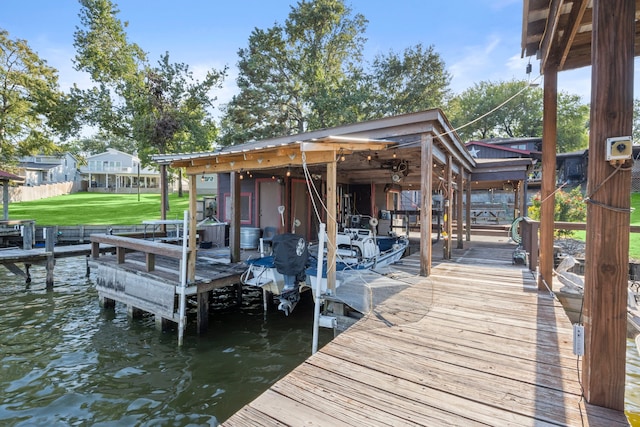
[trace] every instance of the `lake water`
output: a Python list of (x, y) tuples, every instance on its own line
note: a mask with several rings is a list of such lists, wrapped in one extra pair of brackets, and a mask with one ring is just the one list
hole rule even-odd
[[(16, 277), (0, 266), (0, 388), (3, 392), (0, 407), (0, 424), (13, 426), (124, 425), (213, 425), (222, 422), (310, 356), (313, 317), (311, 300), (303, 300), (289, 318), (274, 310), (264, 316), (260, 292), (245, 292), (243, 307), (228, 307), (225, 294), (218, 295), (211, 317), (209, 332), (202, 336), (196, 336), (191, 323), (182, 348), (177, 346), (176, 331), (158, 332), (152, 316), (129, 320), (122, 304), (116, 304), (116, 310), (101, 310), (91, 278), (84, 278), (85, 262), (83, 258), (58, 259), (55, 272), (56, 286), (52, 292), (44, 288), (44, 268), (35, 265), (31, 270), (33, 282), (27, 289), (22, 278)], [(627, 359), (627, 406), (633, 425), (640, 426), (640, 361), (633, 341), (629, 340)], [(320, 336), (320, 346), (332, 340), (333, 332), (322, 328)]]

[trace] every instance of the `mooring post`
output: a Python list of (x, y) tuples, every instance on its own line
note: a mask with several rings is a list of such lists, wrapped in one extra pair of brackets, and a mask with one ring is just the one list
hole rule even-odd
[(54, 251), (55, 227), (46, 227), (45, 246), (45, 251), (47, 255), (46, 262), (46, 285), (47, 289), (53, 288), (54, 279), (53, 272), (55, 263), (54, 256)]

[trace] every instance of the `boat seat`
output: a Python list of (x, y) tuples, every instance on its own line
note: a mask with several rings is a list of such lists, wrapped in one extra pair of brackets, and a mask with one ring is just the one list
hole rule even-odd
[(269, 244), (272, 248), (273, 244), (273, 239), (274, 237), (277, 233), (277, 227), (268, 226), (264, 228), (262, 239), (264, 244)]

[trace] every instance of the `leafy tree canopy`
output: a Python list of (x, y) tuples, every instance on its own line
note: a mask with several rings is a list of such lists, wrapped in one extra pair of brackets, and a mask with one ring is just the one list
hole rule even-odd
[(10, 38), (9, 33), (0, 29), (0, 164), (7, 165), (15, 163), (18, 157), (39, 152), (50, 153), (57, 151), (54, 141), (54, 135), (68, 136), (78, 128), (75, 119), (76, 106), (72, 95), (66, 95), (59, 90), (57, 71), (51, 67), (32, 50), (25, 40)]
[(86, 123), (98, 126), (101, 132), (130, 140), (129, 152), (138, 151), (143, 163), (147, 163), (151, 154), (181, 151), (211, 150), (211, 142), (218, 132), (211, 114), (215, 97), (210, 93), (222, 84), (227, 70), (210, 70), (202, 81), (197, 81), (186, 64), (170, 62), (168, 53), (162, 55), (156, 66), (150, 65), (145, 54), (137, 44), (129, 42), (125, 30), (127, 24), (116, 18), (119, 11), (110, 0), (80, 0), (82, 8), (80, 15), (82, 27), (76, 29), (74, 45), (77, 51), (75, 62), (76, 70), (88, 72), (96, 84), (94, 88), (83, 92), (85, 103), (90, 106), (84, 118)]
[[(526, 81), (513, 80), (498, 82), (481, 81), (453, 98), (447, 107), (447, 113), (462, 140), (483, 139), (498, 137), (538, 137), (542, 135), (542, 89), (529, 87)], [(560, 92), (558, 96), (558, 135), (557, 146), (560, 153), (586, 148), (588, 144), (588, 126), (589, 106), (581, 103), (579, 96)]]
[(250, 37), (247, 48), (239, 50), (239, 74), (237, 81), (240, 92), (227, 104), (221, 124), (223, 136), (221, 142), (225, 145), (302, 132), (395, 114), (411, 112), (441, 105), (448, 93), (449, 76), (440, 57), (431, 46), (425, 48), (421, 45), (406, 49), (401, 56), (393, 52), (377, 57), (370, 66), (363, 62), (362, 55), (367, 21), (363, 15), (354, 13), (342, 0), (302, 0), (293, 7), (284, 25), (277, 24), (266, 30), (255, 28)]

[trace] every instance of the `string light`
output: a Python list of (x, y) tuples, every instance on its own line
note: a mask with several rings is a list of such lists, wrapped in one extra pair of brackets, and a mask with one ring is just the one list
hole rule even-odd
[(205, 178), (204, 171), (201, 177), (201, 182), (204, 182), (205, 180)]
[(289, 177), (291, 176), (291, 170), (289, 169), (287, 169), (286, 176)]

